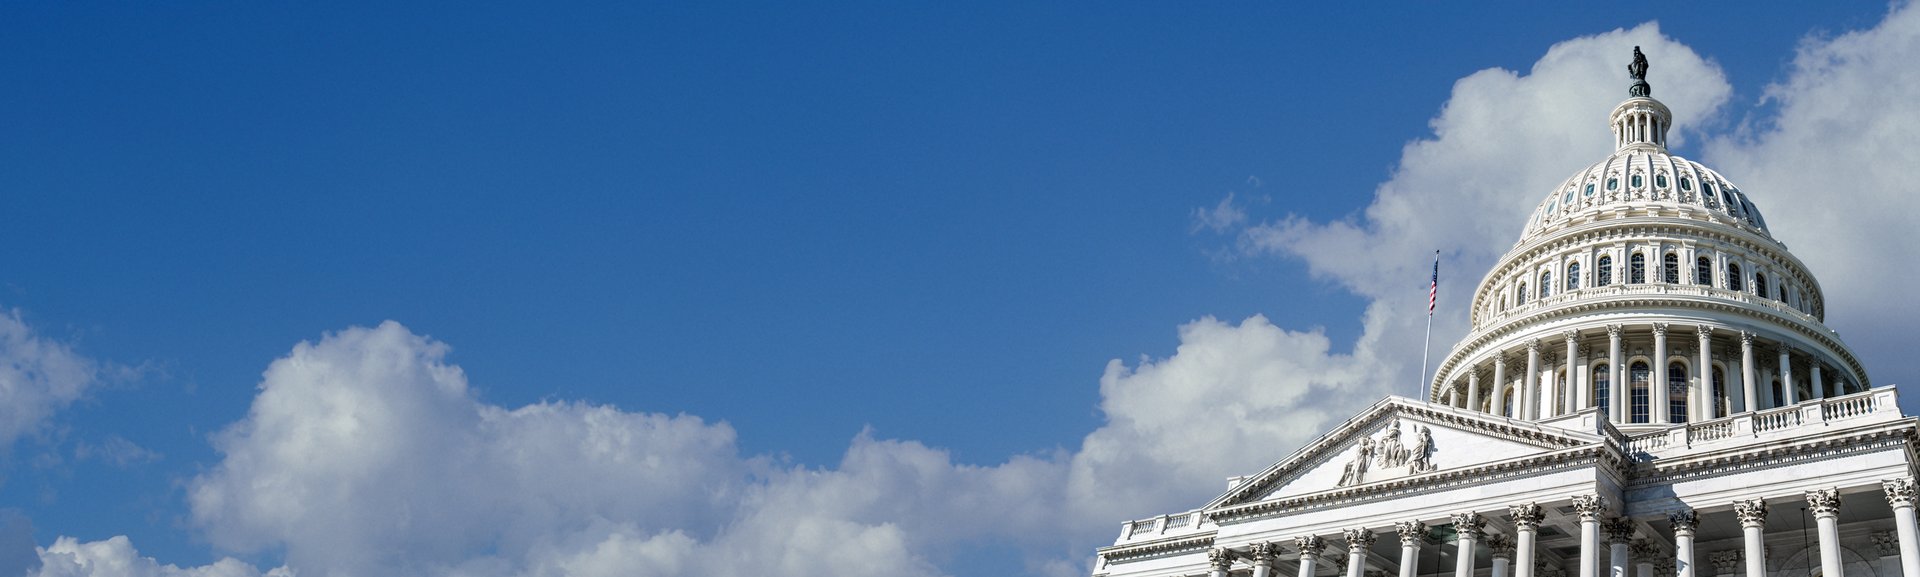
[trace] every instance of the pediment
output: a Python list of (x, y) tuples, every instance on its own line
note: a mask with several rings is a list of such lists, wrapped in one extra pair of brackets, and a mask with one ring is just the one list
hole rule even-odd
[(1400, 397), (1388, 397), (1262, 472), (1247, 478), (1207, 505), (1208, 509), (1370, 485), (1470, 468), (1604, 442), (1600, 435), (1522, 421), (1516, 421), (1473, 411), (1418, 402)]

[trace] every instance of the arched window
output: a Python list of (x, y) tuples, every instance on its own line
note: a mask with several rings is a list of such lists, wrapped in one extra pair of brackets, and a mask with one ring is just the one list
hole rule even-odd
[(1770, 386), (1771, 394), (1771, 402), (1774, 407), (1783, 406), (1785, 400), (1784, 391), (1780, 382), (1777, 378), (1771, 380)]
[(1663, 256), (1662, 282), (1673, 284), (1679, 283), (1679, 274), (1680, 269), (1677, 254), (1669, 252)]
[(1735, 291), (1744, 291), (1742, 270), (1739, 265), (1730, 263), (1728, 266), (1728, 273), (1727, 275), (1728, 289)]
[(1629, 278), (1628, 282), (1631, 284), (1638, 284), (1645, 283), (1645, 255), (1642, 253), (1634, 253), (1630, 258)]
[(1650, 418), (1650, 369), (1648, 363), (1637, 361), (1630, 365), (1629, 377), (1630, 381), (1630, 423), (1648, 423)]
[(1596, 282), (1596, 286), (1606, 286), (1611, 284), (1612, 276), (1612, 260), (1610, 256), (1601, 256), (1598, 263)]
[(1712, 277), (1712, 267), (1711, 260), (1707, 257), (1702, 256), (1697, 258), (1696, 265), (1696, 284), (1711, 286), (1713, 284)]
[(1566, 276), (1567, 281), (1566, 286), (1566, 290), (1575, 290), (1579, 288), (1579, 283), (1580, 267), (1578, 261), (1568, 264)]
[(1545, 298), (1551, 295), (1550, 289), (1552, 285), (1550, 271), (1541, 273), (1538, 285), (1539, 297)]
[(1523, 282), (1518, 285), (1517, 296), (1515, 300), (1515, 305), (1523, 305), (1527, 302), (1528, 294), (1528, 286)]
[(1754, 294), (1763, 298), (1771, 298), (1768, 288), (1767, 277), (1762, 273), (1756, 272), (1754, 278), (1753, 284), (1754, 290)]
[(1517, 390), (1513, 387), (1503, 387), (1506, 392), (1502, 397), (1503, 401), (1500, 415), (1510, 417), (1516, 416), (1513, 409), (1516, 402)]
[(1591, 379), (1592, 391), (1592, 400), (1604, 416), (1610, 409), (1609, 397), (1611, 372), (1608, 364), (1602, 363), (1594, 366)]
[(1687, 423), (1688, 403), (1687, 394), (1688, 374), (1686, 365), (1678, 362), (1671, 362), (1668, 367), (1667, 380), (1669, 423)]

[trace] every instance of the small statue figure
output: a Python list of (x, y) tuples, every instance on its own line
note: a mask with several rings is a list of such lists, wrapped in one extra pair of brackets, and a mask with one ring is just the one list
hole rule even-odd
[(1409, 472), (1415, 474), (1430, 472), (1438, 468), (1430, 462), (1430, 454), (1433, 450), (1430, 430), (1425, 426), (1418, 426), (1417, 431), (1417, 437), (1410, 452)]
[(1345, 466), (1343, 475), (1337, 484), (1338, 487), (1346, 487), (1360, 484), (1368, 467), (1368, 463), (1373, 453), (1373, 440), (1369, 437), (1361, 437), (1354, 456)]
[(1383, 469), (1397, 467), (1404, 464), (1407, 460), (1408, 454), (1401, 440), (1400, 422), (1396, 418), (1382, 435), (1374, 452), (1376, 456), (1378, 466)]

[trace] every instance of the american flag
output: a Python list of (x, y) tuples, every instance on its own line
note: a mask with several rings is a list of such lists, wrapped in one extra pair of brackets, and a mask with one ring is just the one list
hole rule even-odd
[(1433, 269), (1431, 280), (1430, 289), (1429, 312), (1430, 316), (1433, 314), (1437, 300), (1438, 264), (1439, 266), (1439, 252), (1436, 250), (1436, 258)]

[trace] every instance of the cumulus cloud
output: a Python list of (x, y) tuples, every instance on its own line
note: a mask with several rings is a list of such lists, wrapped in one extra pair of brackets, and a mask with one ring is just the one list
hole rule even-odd
[(1920, 58), (1920, 9), (1899, 4), (1874, 28), (1804, 42), (1793, 60), (1790, 74), (1764, 92), (1765, 115), (1747, 120), (1737, 132), (1708, 141), (1707, 158), (1749, 193), (1765, 215), (1775, 236), (1785, 242), (1820, 278), (1827, 297), (1827, 324), (1838, 331), (1862, 357), (1875, 384), (1910, 384), (1920, 380), (1920, 371), (1904, 360), (1912, 341), (1909, 328), (1920, 322), (1920, 309), (1904, 305), (1920, 281), (1920, 270), (1911, 265), (1920, 245), (1911, 231), (1920, 203), (1911, 171), (1920, 161), (1920, 70), (1912, 64)]
[(69, 345), (40, 336), (24, 322), (17, 310), (0, 314), (0, 450), (5, 450), (21, 437), (39, 431), (53, 414), (79, 399), (99, 382), (100, 368), (95, 362), (75, 352)]
[(209, 565), (184, 569), (171, 565), (163, 565), (151, 558), (141, 556), (125, 536), (117, 536), (106, 540), (82, 543), (70, 537), (60, 537), (49, 547), (37, 549), (40, 563), (39, 577), (263, 577), (293, 577), (294, 573), (283, 567), (264, 573), (244, 562), (230, 558), (224, 558)]

